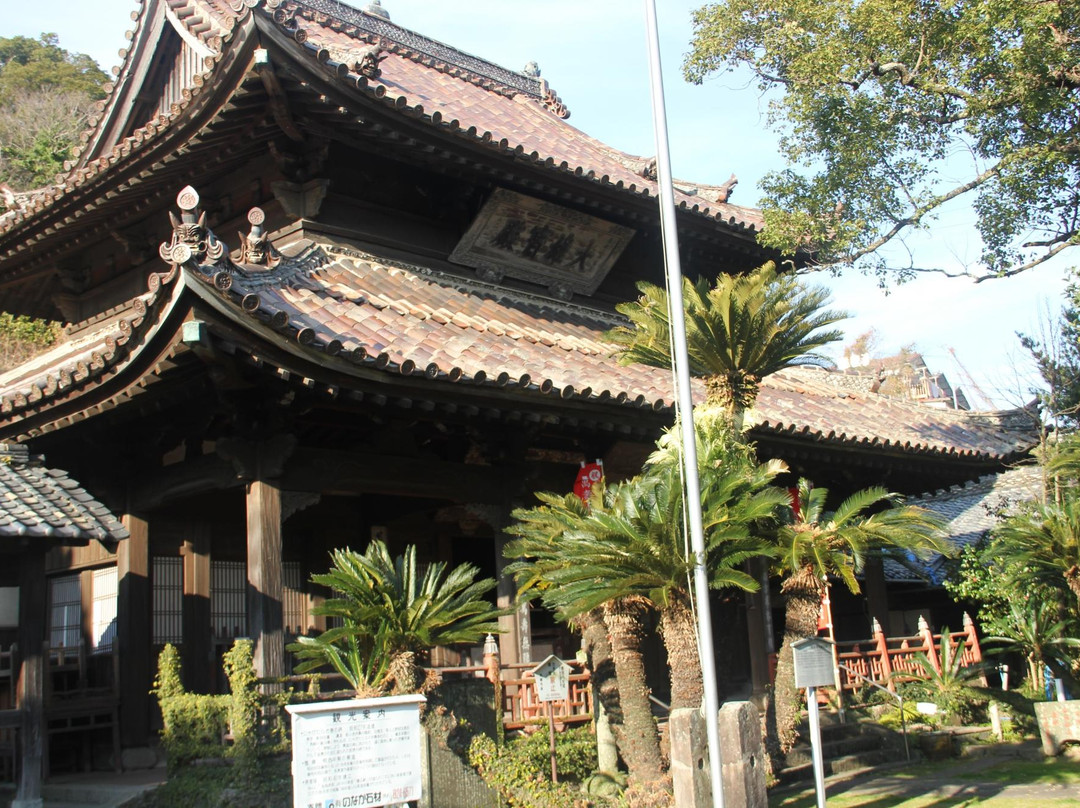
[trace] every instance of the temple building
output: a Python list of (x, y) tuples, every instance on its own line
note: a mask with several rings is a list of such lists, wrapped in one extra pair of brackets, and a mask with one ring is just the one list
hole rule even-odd
[[(180, 645), (190, 688), (212, 690), (221, 652), (238, 636), (252, 637), (260, 676), (288, 674), (287, 637), (325, 627), (311, 609), (321, 596), (307, 581), (327, 568), (329, 550), (384, 538), (394, 551), (416, 543), (422, 561), (472, 562), (494, 577), (502, 573), (502, 531), (514, 506), (533, 504), (534, 490), (569, 491), (581, 462), (602, 459), (609, 479), (634, 475), (674, 413), (669, 372), (615, 363), (603, 333), (621, 322), (614, 305), (635, 298), (637, 281), (663, 282), (655, 160), (621, 153), (571, 126), (566, 103), (534, 70), (510, 71), (335, 0), (142, 0), (124, 61), (77, 155), (58, 180), (0, 217), (0, 292), (3, 310), (67, 323), (58, 346), (0, 377), (0, 441), (16, 443), (68, 474), (123, 522), (108, 540), (50, 550), (45, 562), (48, 662), (72, 644), (91, 662), (119, 654), (119, 744), (140, 748), (153, 736), (150, 684), (157, 652), (165, 642)], [(843, 385), (824, 370), (798, 369), (767, 377), (749, 421), (759, 452), (841, 495), (873, 483), (915, 495), (994, 473), (1023, 455), (1033, 440), (1031, 414), (932, 409)], [(675, 182), (684, 273), (692, 277), (747, 270), (778, 256), (758, 245), (760, 212), (730, 202), (731, 187)], [(563, 640), (553, 620), (524, 612), (503, 622), (502, 660), (538, 659)], [(739, 600), (720, 652), (734, 660), (766, 624)], [(441, 652), (436, 662), (460, 665), (474, 651)], [(19, 569), (0, 570), (0, 587), (18, 585)], [(513, 583), (502, 577), (498, 600), (512, 603)], [(116, 625), (95, 618), (112, 599)]]

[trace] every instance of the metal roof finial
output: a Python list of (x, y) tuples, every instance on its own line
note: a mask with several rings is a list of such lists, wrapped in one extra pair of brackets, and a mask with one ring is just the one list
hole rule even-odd
[(380, 0), (371, 0), (371, 2), (363, 9), (364, 13), (389, 21), (391, 20), (389, 13), (383, 8)]

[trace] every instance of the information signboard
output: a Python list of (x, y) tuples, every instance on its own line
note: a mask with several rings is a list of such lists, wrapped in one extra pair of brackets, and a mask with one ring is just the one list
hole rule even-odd
[(419, 800), (421, 793), (421, 742), (419, 707), (426, 700), (421, 694), (381, 698), (292, 705), (286, 707), (291, 716), (293, 758), (292, 763), (294, 808), (353, 808), (357, 806), (383, 806)]
[(570, 666), (552, 654), (532, 670), (538, 702), (565, 701), (569, 696), (569, 682)]
[(809, 638), (797, 641), (792, 644), (795, 683), (797, 688), (801, 689), (809, 687), (833, 686), (835, 679), (832, 650), (829, 642), (819, 638)]

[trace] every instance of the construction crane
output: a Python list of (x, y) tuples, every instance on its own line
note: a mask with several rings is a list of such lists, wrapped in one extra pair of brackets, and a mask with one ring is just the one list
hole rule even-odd
[(966, 367), (959, 358), (955, 349), (951, 347), (946, 347), (948, 351), (961, 374), (964, 382), (979, 396), (982, 401), (983, 409), (993, 409), (994, 406), (990, 397), (986, 395), (976, 382)]

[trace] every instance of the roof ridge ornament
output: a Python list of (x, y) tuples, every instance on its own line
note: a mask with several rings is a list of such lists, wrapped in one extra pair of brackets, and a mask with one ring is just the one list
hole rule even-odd
[(226, 252), (225, 246), (206, 226), (206, 212), (199, 209), (200, 198), (196, 190), (189, 185), (180, 191), (177, 197), (177, 204), (181, 211), (180, 219), (170, 211), (169, 215), (173, 228), (172, 241), (160, 245), (159, 254), (165, 262), (175, 265), (183, 265), (193, 260), (200, 265), (207, 259), (212, 263), (219, 261)]
[(240, 240), (240, 251), (237, 263), (251, 265), (261, 265), (271, 269), (275, 267), (282, 261), (282, 256), (274, 247), (267, 236), (263, 226), (265, 219), (265, 212), (260, 207), (253, 207), (246, 216), (251, 225), (251, 229), (248, 234), (238, 233)]
[(381, 0), (372, 0), (369, 4), (362, 9), (363, 13), (383, 19), (387, 21), (391, 20), (390, 14), (382, 7)]

